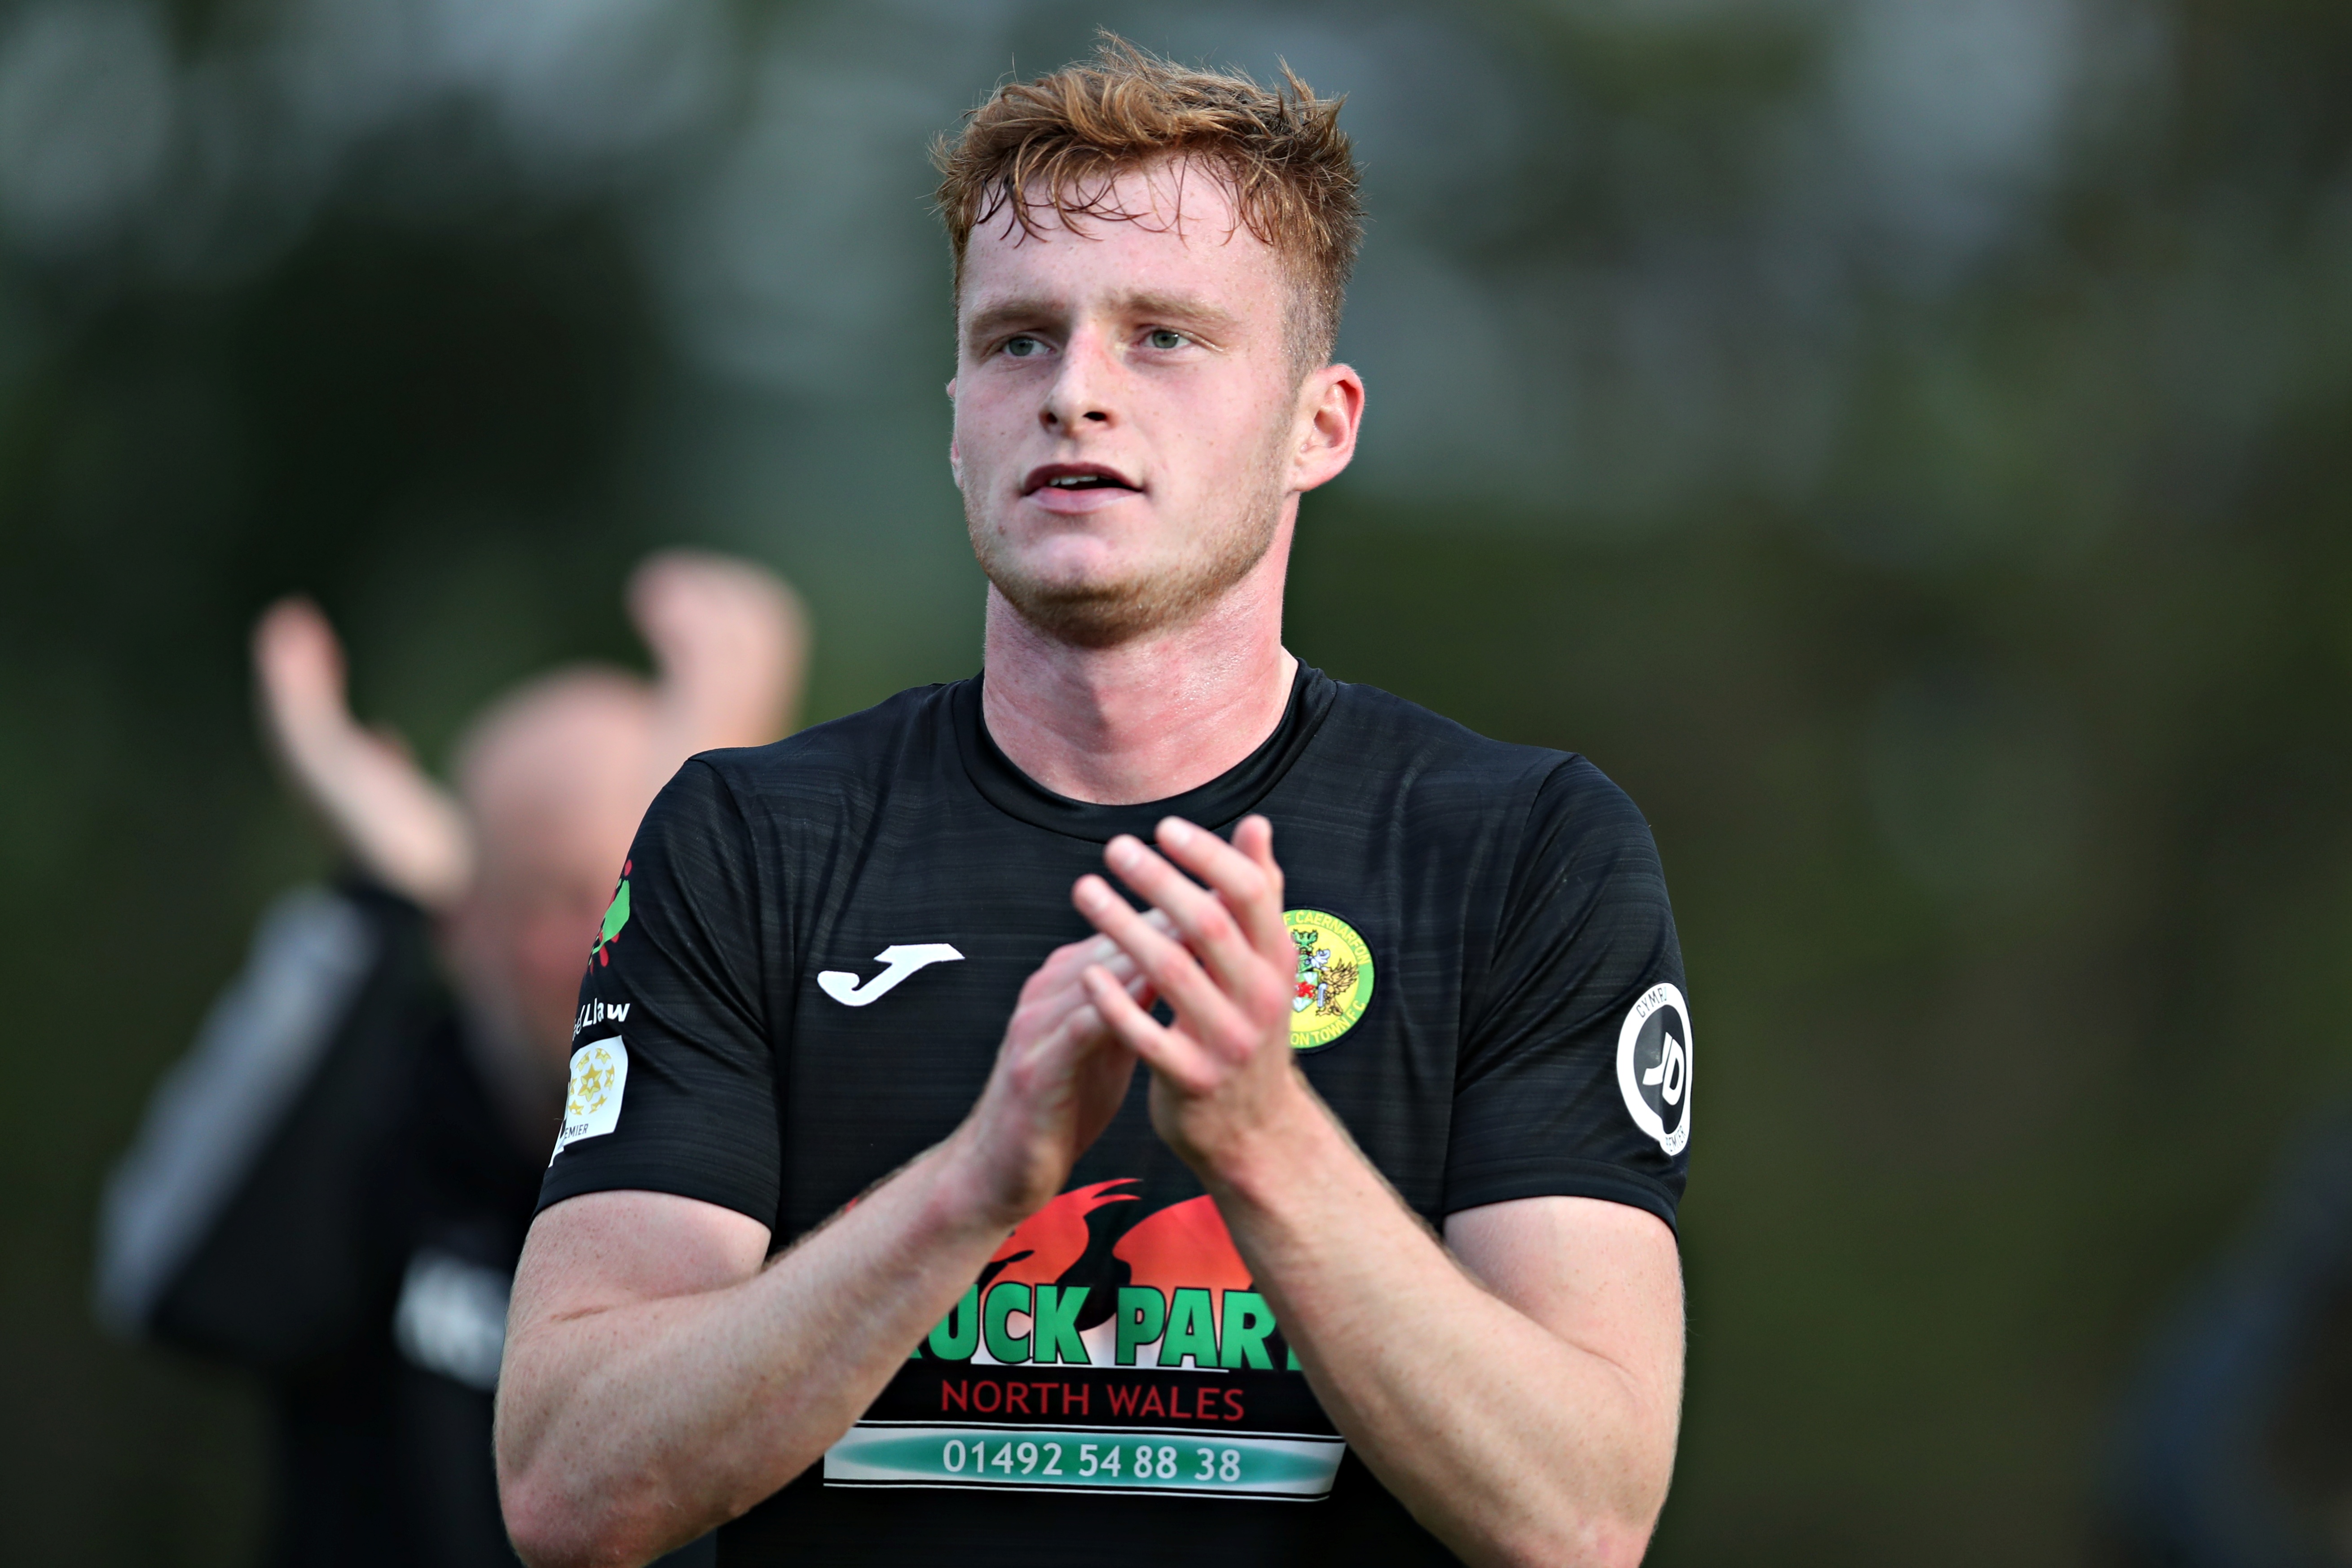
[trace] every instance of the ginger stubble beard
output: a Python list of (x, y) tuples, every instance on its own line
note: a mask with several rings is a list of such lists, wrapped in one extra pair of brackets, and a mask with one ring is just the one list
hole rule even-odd
[(1235, 507), (1198, 549), (1180, 552), (1173, 560), (1146, 561), (1139, 570), (1117, 580), (1055, 581), (1026, 570), (1001, 534), (980, 515), (974, 497), (965, 496), (968, 530), (982, 572), (1019, 616), (1038, 631), (1060, 642), (1097, 649), (1187, 624), (1255, 569), (1272, 546), (1284, 502), (1275, 438), (1245, 469), (1247, 481), (1234, 496)]

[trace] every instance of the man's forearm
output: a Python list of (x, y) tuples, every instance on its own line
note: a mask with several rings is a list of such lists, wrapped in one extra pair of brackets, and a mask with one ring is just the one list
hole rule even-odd
[(562, 1235), (523, 1262), (513, 1315), (514, 1337), (501, 1385), (498, 1451), (509, 1530), (537, 1564), (641, 1562), (741, 1512), (798, 1475), (855, 1421), (1002, 1241), (1003, 1228), (961, 1196), (953, 1142), (929, 1152), (834, 1222), (749, 1277), (698, 1292), (534, 1314), (533, 1279), (558, 1277), (603, 1250), (593, 1232)]
[(1567, 1340), (1475, 1283), (1396, 1197), (1328, 1114), (1310, 1100), (1285, 1138), (1269, 1139), (1208, 1180), (1228, 1225), (1326, 1409), (1384, 1483), (1470, 1563), (1632, 1563), (1641, 1558), (1671, 1470), (1679, 1393)]

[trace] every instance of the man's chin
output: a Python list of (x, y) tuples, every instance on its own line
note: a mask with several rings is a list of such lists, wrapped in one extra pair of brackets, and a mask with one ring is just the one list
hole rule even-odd
[(1075, 646), (1098, 648), (1117, 646), (1172, 625), (1197, 605), (1198, 595), (1157, 592), (1155, 584), (1127, 583), (1045, 584), (1022, 578), (1017, 574), (990, 574), (999, 593), (1023, 620), (1050, 638)]
[(1003, 598), (1023, 620), (1050, 638), (1085, 648), (1108, 647), (1192, 623), (1246, 576), (1263, 560), (1276, 535), (1276, 506), (1270, 503), (1256, 513), (1207, 532), (1202, 544), (1179, 555), (1137, 559), (1137, 553), (1045, 555), (1056, 569), (1040, 573), (1037, 558), (1008, 545), (991, 530), (976, 526), (971, 531), (980, 564)]

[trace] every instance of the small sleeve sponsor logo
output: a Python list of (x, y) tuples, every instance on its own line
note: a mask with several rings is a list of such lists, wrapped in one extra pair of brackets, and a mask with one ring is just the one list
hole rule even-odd
[(1689, 1137), (1692, 1072), (1692, 1033), (1687, 1005), (1677, 986), (1663, 983), (1652, 987), (1631, 1007), (1621, 1029), (1617, 1062), (1618, 1082), (1628, 1111), (1636, 1125), (1671, 1156), (1685, 1150)]
[(572, 1143), (582, 1139), (607, 1134), (615, 1130), (623, 1103), (628, 1070), (628, 1054), (621, 1037), (616, 1035), (580, 1047), (572, 1056), (563, 1121), (550, 1163)]
[(625, 1002), (610, 1004), (597, 998), (580, 1007), (572, 1033), (574, 1037), (586, 1029), (609, 1022), (616, 1026), (626, 1021), (633, 1004)]
[(598, 936), (591, 949), (591, 968), (609, 966), (612, 946), (629, 921), (631, 908), (631, 886), (629, 879), (633, 872), (633, 859), (625, 861), (613, 898), (600, 924)]

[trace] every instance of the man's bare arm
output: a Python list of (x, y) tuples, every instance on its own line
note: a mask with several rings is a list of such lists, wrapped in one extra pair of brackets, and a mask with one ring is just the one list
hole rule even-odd
[(1166, 915), (1172, 936), (1146, 924), (1098, 878), (1078, 883), (1076, 904), (1137, 963), (1175, 1009), (1174, 1026), (1160, 1026), (1098, 971), (1090, 983), (1105, 1019), (1151, 1068), (1154, 1126), (1202, 1176), (1327, 1410), (1387, 1486), (1456, 1552), (1473, 1563), (1616, 1565), (1639, 1562), (1666, 1490), (1678, 1422), (1682, 1350), (1679, 1268), (1671, 1234), (1655, 1217), (1617, 1205), (1569, 1199), (1535, 1199), (1464, 1213), (1449, 1225), (1468, 1272), (1397, 1198), (1308, 1086), (1288, 1045), (1288, 997), (1295, 951), (1282, 921), (1282, 880), (1265, 819), (1249, 818), (1231, 844), (1172, 818), (1159, 834), (1168, 856), (1210, 885), (1205, 890), (1132, 837), (1107, 847), (1109, 868)]
[(1150, 995), (1110, 944), (1096, 940), (1060, 949), (1025, 985), (989, 1083), (963, 1125), (851, 1207), (763, 1268), (769, 1228), (730, 1210), (665, 1194), (624, 1192), (585, 1195), (550, 1207), (532, 1226), (519, 1269), (499, 1394), (497, 1452), (503, 1510), (517, 1548), (533, 1567), (640, 1563), (742, 1512), (793, 1479), (846, 1430), (971, 1282), (1012, 1227), (1051, 1197), (1124, 1098), (1134, 1059), (1105, 1032), (1079, 973), (1109, 959), (1135, 998)]
[(499, 1399), (497, 1449), (507, 1527), (524, 1559), (534, 1565), (641, 1563), (742, 1512), (804, 1469), (856, 1419), (1003, 1237), (967, 1205), (949, 1201), (950, 1155), (935, 1149), (839, 1219), (763, 1268), (769, 1229), (733, 1211), (667, 1194), (622, 1191), (584, 1195), (550, 1208), (533, 1226), (518, 1275)]
[(1667, 1226), (1642, 1210), (1586, 1199), (1538, 1197), (1465, 1212), (1446, 1226), (1459, 1251), (1450, 1258), (1339, 1133), (1256, 1175), (1298, 1183), (1257, 1202), (1220, 1183), (1217, 1201), (1325, 1408), (1377, 1475), (1433, 1531), (1470, 1563), (1628, 1565), (1640, 1562), (1665, 1495), (1676, 1441), (1682, 1363), (1682, 1307), (1677, 1252)]

